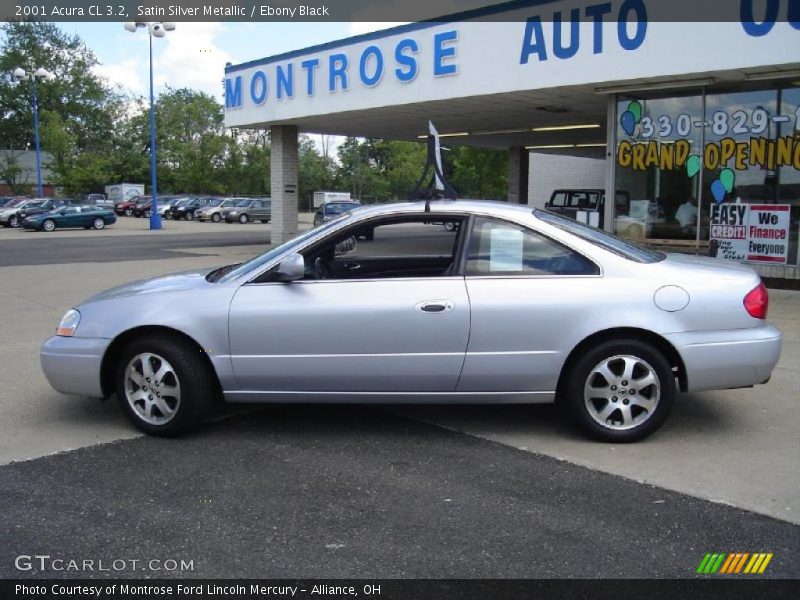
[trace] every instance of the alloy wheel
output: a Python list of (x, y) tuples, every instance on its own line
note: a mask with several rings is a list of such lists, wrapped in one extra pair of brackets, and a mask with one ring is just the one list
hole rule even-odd
[(152, 425), (162, 425), (172, 420), (176, 415), (180, 405), (181, 395), (181, 389), (180, 382), (174, 368), (166, 359), (156, 353), (142, 353), (133, 357), (126, 367), (124, 381), (124, 389), (127, 402), (137, 416), (146, 423)]
[(637, 427), (652, 417), (656, 410), (661, 396), (661, 384), (655, 369), (643, 359), (632, 355), (616, 355), (600, 361), (590, 372), (584, 386), (584, 401), (587, 410), (592, 419), (602, 426), (612, 430), (621, 431)]

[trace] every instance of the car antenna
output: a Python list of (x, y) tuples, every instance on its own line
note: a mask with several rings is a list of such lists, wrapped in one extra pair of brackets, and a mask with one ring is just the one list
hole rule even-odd
[[(409, 197), (410, 200), (426, 200), (425, 212), (430, 212), (430, 200), (446, 198), (452, 200), (457, 199), (457, 192), (444, 177), (442, 170), (441, 149), (439, 141), (439, 135), (433, 124), (429, 121), (429, 132), (427, 138), (427, 153), (426, 164), (422, 175), (417, 182)], [(423, 187), (424, 183), (433, 169), (433, 173), (428, 183)]]

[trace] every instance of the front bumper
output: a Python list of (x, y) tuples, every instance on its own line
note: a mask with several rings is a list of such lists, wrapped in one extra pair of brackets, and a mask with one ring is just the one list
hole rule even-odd
[(777, 328), (767, 323), (760, 326), (748, 329), (678, 333), (665, 336), (682, 357), (686, 372), (688, 391), (693, 392), (754, 386), (768, 380), (780, 357), (782, 345), (782, 334)]
[(66, 394), (94, 397), (103, 397), (101, 382), (101, 366), (103, 357), (111, 341), (109, 339), (65, 337), (54, 336), (44, 342), (40, 352), (40, 358), (43, 371), (50, 385), (59, 392)]

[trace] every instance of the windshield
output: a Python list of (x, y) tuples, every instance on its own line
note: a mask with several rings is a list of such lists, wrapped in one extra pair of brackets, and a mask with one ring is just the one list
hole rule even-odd
[(641, 263), (653, 263), (665, 259), (665, 254), (643, 248), (621, 239), (604, 231), (555, 214), (537, 209), (533, 214), (543, 221), (557, 227), (629, 260)]
[(173, 205), (176, 207), (186, 206), (190, 201), (189, 199), (183, 199), (178, 201)]
[(325, 210), (326, 214), (338, 215), (355, 208), (359, 206), (358, 204), (354, 203), (328, 203)]
[(251, 200), (247, 199), (242, 199), (244, 200), (238, 200), (235, 205), (237, 207), (248, 207), (250, 204)]
[(20, 206), (25, 200), (19, 199), (15, 199), (17, 200), (12, 200), (5, 205), (5, 208), (11, 208)]
[(230, 281), (250, 272), (258, 269), (269, 262), (276, 257), (296, 246), (302, 245), (305, 241), (319, 233), (326, 230), (337, 226), (342, 222), (351, 218), (351, 215), (342, 215), (341, 217), (331, 220), (263, 253), (227, 272), (212, 271), (211, 276), (216, 275), (216, 277), (211, 277), (208, 281), (224, 283)]
[(223, 202), (223, 200), (219, 198), (215, 198), (211, 200), (210, 201), (208, 205), (208, 206), (212, 207), (216, 207), (220, 206)]

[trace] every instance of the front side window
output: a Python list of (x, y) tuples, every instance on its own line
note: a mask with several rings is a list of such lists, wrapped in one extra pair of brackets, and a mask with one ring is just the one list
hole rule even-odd
[(465, 273), (469, 276), (532, 276), (555, 275), (595, 275), (600, 273), (598, 267), (583, 256), (564, 246), (532, 230), (509, 222), (486, 218), (476, 218), (470, 239)]
[(445, 221), (432, 221), (430, 217), (407, 219), (393, 218), (351, 228), (304, 252), (306, 268), (306, 279), (321, 280), (439, 277), (455, 275), (458, 241), (462, 230), (460, 217), (449, 218)]

